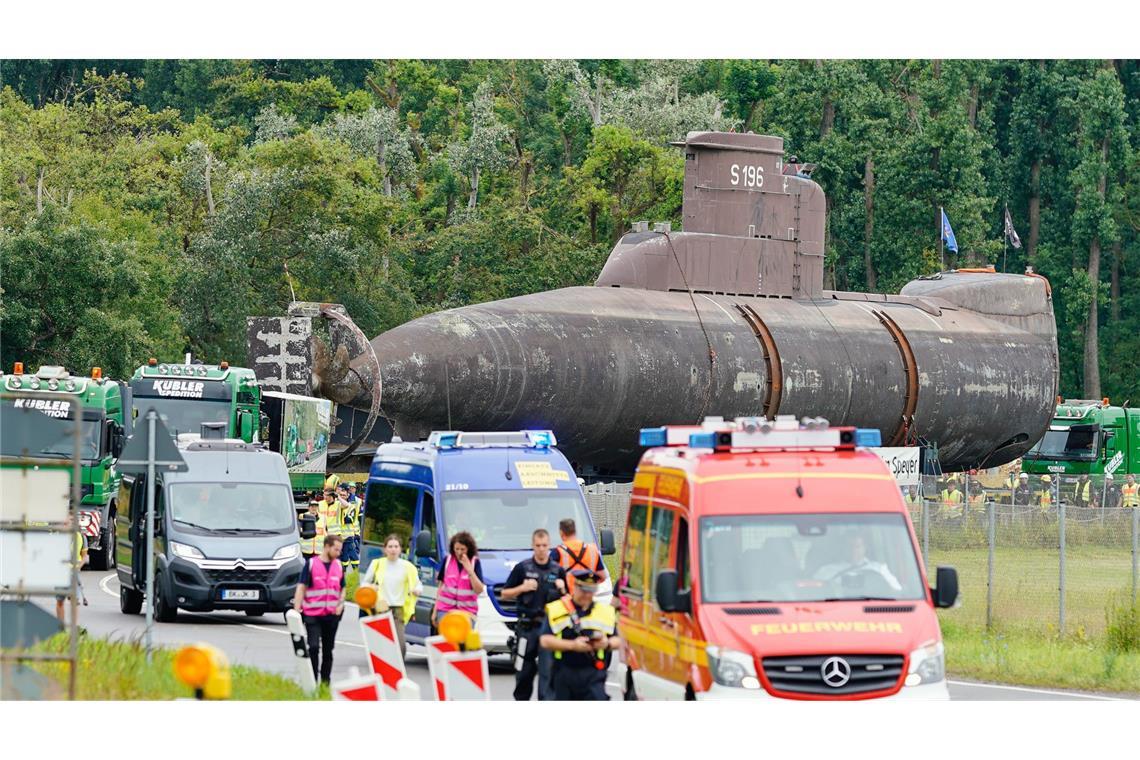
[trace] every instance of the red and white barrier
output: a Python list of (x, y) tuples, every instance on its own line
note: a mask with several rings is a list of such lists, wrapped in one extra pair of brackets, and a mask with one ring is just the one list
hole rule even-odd
[(425, 647), (427, 651), (428, 665), (433, 687), (433, 696), (436, 701), (446, 701), (447, 697), (443, 674), (442, 658), (445, 654), (457, 652), (459, 648), (442, 637), (438, 635), (425, 638)]
[(406, 669), (399, 645), (393, 616), (390, 611), (360, 619), (363, 641), (367, 651), (371, 670), (382, 681), (384, 693), (382, 699), (400, 699), (398, 688), (400, 681), (406, 678)]
[(372, 674), (361, 676), (354, 667), (352, 673), (348, 678), (330, 684), (331, 697), (333, 701), (381, 701), (384, 697), (384, 684), (378, 675)]
[(441, 658), (443, 684), (447, 701), (491, 700), (491, 696), (487, 653), (483, 649), (466, 652), (455, 652), (443, 654)]

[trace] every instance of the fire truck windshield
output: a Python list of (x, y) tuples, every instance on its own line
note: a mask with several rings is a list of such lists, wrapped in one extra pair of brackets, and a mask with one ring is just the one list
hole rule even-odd
[[(816, 514), (737, 515), (702, 518), (700, 525), (702, 598), (706, 603), (779, 602), (812, 602), (877, 599), (892, 600), (921, 600), (925, 595), (915, 551), (903, 514), (893, 513), (856, 514), (846, 513), (820, 513)], [(738, 557), (741, 561), (725, 562), (724, 557)]]

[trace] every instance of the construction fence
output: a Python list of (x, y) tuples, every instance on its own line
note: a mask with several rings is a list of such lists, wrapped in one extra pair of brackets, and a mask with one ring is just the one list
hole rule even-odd
[(926, 478), (917, 499), (912, 489), (904, 490), (930, 578), (937, 566), (954, 566), (959, 573), (960, 605), (944, 613), (946, 619), (972, 626), (1099, 639), (1105, 633), (1111, 607), (1133, 603), (1137, 599), (1140, 508), (1131, 506), (1125, 478), (1106, 479), (1035, 475), (1016, 479), (1013, 488), (1004, 483), (995, 487), (962, 477)]
[(623, 546), (625, 529), (633, 483), (614, 483), (597, 483), (584, 487), (587, 505), (597, 529), (609, 529), (613, 532), (616, 545), (619, 549)]

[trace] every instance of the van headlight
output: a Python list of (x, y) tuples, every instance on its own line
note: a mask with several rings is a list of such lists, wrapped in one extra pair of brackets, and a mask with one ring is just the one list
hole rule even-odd
[(911, 686), (941, 682), (945, 677), (945, 669), (944, 646), (940, 640), (923, 646), (912, 652), (909, 657), (909, 663), (908, 674), (905, 680), (905, 686)]
[(175, 556), (187, 559), (205, 559), (204, 554), (199, 550), (192, 546), (174, 541), (169, 541), (169, 546), (171, 551)]
[(294, 543), (283, 546), (277, 550), (273, 556), (273, 560), (285, 560), (300, 556), (300, 548), (298, 544)]
[(709, 669), (716, 683), (725, 686), (749, 689), (760, 689), (760, 683), (757, 677), (753, 657), (745, 653), (716, 646), (707, 646), (706, 651), (709, 662)]

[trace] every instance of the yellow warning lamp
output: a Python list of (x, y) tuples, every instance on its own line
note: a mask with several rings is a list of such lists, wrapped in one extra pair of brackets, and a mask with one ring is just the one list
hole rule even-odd
[(366, 585), (359, 586), (354, 595), (354, 600), (361, 609), (372, 611), (377, 605), (378, 595), (374, 587)]
[(477, 630), (471, 629), (466, 638), (463, 647), (465, 650), (470, 651), (481, 649), (481, 637)]
[(1110, 401), (1109, 397), (1104, 397), (1102, 400), (1102, 404), (1104, 407), (1108, 407), (1110, 405)]
[(439, 633), (450, 643), (458, 647), (465, 647), (469, 636), (473, 633), (469, 617), (465, 613), (454, 610), (443, 615), (438, 624)]
[(148, 360), (148, 366), (149, 366), (153, 367), (157, 365), (157, 359), (154, 357), (150, 357)]
[(13, 374), (20, 375), (24, 374), (24, 366), (23, 362), (15, 362), (13, 369)]
[(102, 371), (100, 367), (93, 367), (91, 371), (91, 375), (92, 379), (98, 381), (102, 379)]
[(230, 698), (232, 690), (230, 667), (228, 659), (222, 651), (206, 643), (198, 643), (181, 648), (175, 656), (173, 663), (174, 674), (182, 682), (195, 691), (195, 697), (199, 699), (222, 700)]
[(221, 370), (227, 370), (229, 367), (228, 361), (222, 361), (219, 366)]

